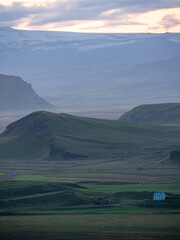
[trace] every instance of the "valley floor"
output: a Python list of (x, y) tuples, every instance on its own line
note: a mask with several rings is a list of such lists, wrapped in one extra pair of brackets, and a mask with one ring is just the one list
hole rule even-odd
[[(180, 188), (179, 169), (177, 165), (173, 167), (166, 164), (158, 163), (149, 164), (144, 162), (128, 162), (118, 159), (109, 159), (109, 160), (46, 162), (29, 162), (11, 160), (1, 161), (0, 186), (1, 195), (0, 196), (0, 239), (5, 240), (28, 240), (32, 239), (59, 240), (96, 240), (112, 240), (130, 239), (147, 240), (158, 240), (162, 239), (176, 240), (180, 239)], [(166, 193), (166, 201), (152, 201), (153, 193), (157, 191)], [(148, 184), (139, 184), (139, 181), (146, 181)]]
[(93, 215), (82, 214), (70, 215), (57, 215), (13, 216), (1, 216), (0, 219), (1, 239), (13, 240), (36, 239), (68, 240), (72, 239), (79, 240), (88, 240), (93, 239), (108, 240), (112, 239), (119, 240), (121, 239), (126, 240), (130, 239), (157, 240), (163, 239), (170, 240), (178, 240), (180, 237), (179, 223), (180, 219), (180, 215), (174, 214), (135, 214), (91, 214)]

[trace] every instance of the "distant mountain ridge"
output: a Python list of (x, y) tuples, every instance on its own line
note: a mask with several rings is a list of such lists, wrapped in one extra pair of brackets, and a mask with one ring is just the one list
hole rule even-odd
[(143, 160), (160, 161), (166, 158), (169, 158), (171, 152), (179, 149), (180, 133), (180, 128), (173, 128), (161, 126), (154, 126), (131, 123), (115, 120), (108, 120), (80, 117), (64, 114), (59, 114), (42, 111), (34, 112), (9, 125), (5, 131), (0, 136), (0, 159), (18, 159), (43, 160), (41, 159), (51, 160), (102, 159), (111, 159), (116, 158), (121, 159), (136, 159)]
[(51, 104), (47, 103), (44, 99), (39, 97), (35, 92), (30, 84), (26, 82), (21, 78), (16, 76), (12, 76), (0, 74), (0, 111), (13, 110), (37, 109), (45, 109), (50, 108), (53, 106)]
[(142, 105), (138, 106), (126, 113), (122, 115), (119, 119), (120, 120), (124, 121), (140, 123), (153, 124), (180, 124), (180, 103), (165, 103), (163, 104), (152, 104)]
[(180, 43), (180, 34), (176, 33), (164, 33), (160, 34), (146, 33), (89, 33), (67, 32), (58, 31), (28, 30), (21, 30), (15, 29), (8, 27), (0, 27), (0, 35), (3, 36), (0, 42), (0, 48), (7, 48), (16, 49), (25, 48), (29, 47), (30, 50), (42, 49), (46, 49), (50, 50), (62, 48), (67, 47), (65, 48), (77, 49), (85, 51), (113, 46), (125, 45), (130, 44), (137, 42), (142, 42), (146, 39), (157, 38), (157, 39), (162, 37), (169, 41)]
[(36, 31), (18, 30), (10, 28), (0, 28), (0, 72), (7, 74), (18, 75), (30, 82), (33, 86), (43, 98), (56, 105), (62, 105), (68, 108), (99, 106), (117, 106), (121, 103), (123, 105), (135, 105), (162, 102), (180, 102), (180, 96), (179, 94), (180, 84), (179, 78), (180, 74), (180, 33), (153, 34), (149, 33), (108, 34), (60, 32), (56, 31)]

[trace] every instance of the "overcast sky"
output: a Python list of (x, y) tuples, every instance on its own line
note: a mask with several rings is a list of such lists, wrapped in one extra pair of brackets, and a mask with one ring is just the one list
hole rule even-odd
[(87, 32), (154, 32), (158, 33), (165, 32), (180, 32), (180, 0), (22, 0), (18, 1), (6, 0), (0, 0), (0, 26), (7, 26), (20, 29), (41, 30), (55, 30), (64, 31)]

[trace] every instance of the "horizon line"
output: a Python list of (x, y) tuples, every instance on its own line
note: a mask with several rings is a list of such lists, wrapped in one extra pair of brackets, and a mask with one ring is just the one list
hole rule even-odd
[(54, 30), (48, 29), (27, 29), (17, 28), (6, 26), (0, 26), (0, 28), (4, 28), (22, 31), (34, 31), (38, 32), (36, 31), (49, 32), (57, 32), (72, 33), (89, 34), (157, 34), (155, 35), (162, 34), (180, 34), (180, 32), (169, 32), (171, 31), (162, 32), (156, 33), (158, 32), (86, 32), (82, 31), (84, 32), (78, 31), (64, 31), (58, 30), (52, 29)]

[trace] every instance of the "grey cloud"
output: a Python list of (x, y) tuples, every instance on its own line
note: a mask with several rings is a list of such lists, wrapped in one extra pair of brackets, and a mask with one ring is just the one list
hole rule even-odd
[(162, 26), (168, 30), (169, 29), (172, 27), (176, 26), (180, 24), (180, 20), (176, 18), (176, 15), (172, 14), (168, 15), (166, 15), (162, 20), (160, 23)]
[[(37, 18), (36, 16), (32, 18), (32, 20), (30, 24), (31, 26), (36, 25), (41, 25), (49, 23), (64, 21), (87, 20), (94, 20), (119, 19), (130, 13), (138, 13), (163, 8), (167, 8), (176, 7), (180, 5), (179, 1), (173, 0), (158, 0), (154, 1), (150, 0), (120, 0), (115, 1), (103, 0), (93, 0), (89, 1), (81, 0), (74, 0), (67, 3), (56, 2), (49, 10), (50, 15), (45, 18), (40, 16)], [(121, 13), (115, 13), (108, 16), (102, 15), (102, 13), (114, 9), (121, 9)]]
[(19, 20), (23, 18), (27, 17), (32, 14), (39, 14), (45, 10), (40, 7), (36, 7), (34, 6), (30, 8), (31, 7), (26, 7), (24, 6), (20, 3), (15, 3), (9, 6), (3, 6), (1, 3), (0, 8), (0, 21), (3, 22), (10, 21)]
[[(25, 18), (30, 17), (30, 26), (41, 25), (49, 23), (65, 21), (86, 20), (97, 20), (104, 19), (102, 20), (111, 19), (120, 19), (124, 16), (130, 13), (137, 13), (149, 11), (158, 9), (163, 8), (167, 8), (180, 7), (180, 0), (116, 0), (112, 1), (108, 0), (70, 0), (66, 2), (61, 2), (60, 0), (46, 6), (38, 6), (26, 7), (21, 4), (16, 3), (10, 6), (6, 6), (0, 5), (0, 22), (10, 22), (15, 20), (19, 20)], [(103, 12), (113, 9), (121, 9), (121, 13), (115, 13), (109, 16), (102, 15)]]

